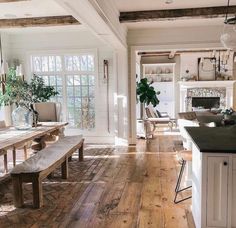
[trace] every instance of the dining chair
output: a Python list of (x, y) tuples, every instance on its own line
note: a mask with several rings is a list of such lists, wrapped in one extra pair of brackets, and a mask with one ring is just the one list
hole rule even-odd
[[(16, 150), (24, 149), (22, 150), (24, 150), (24, 159), (26, 160), (28, 156), (28, 152), (27, 149), (31, 147), (32, 141), (25, 143), (23, 143), (21, 144), (16, 147), (13, 147), (12, 152), (13, 167), (14, 166), (16, 165)], [(8, 151), (5, 151), (3, 157), (4, 155), (4, 168), (6, 174), (8, 171), (7, 153), (7, 152)], [(3, 119), (1, 122), (0, 120), (0, 130), (5, 130), (3, 129), (7, 128), (6, 123)]]
[[(38, 113), (38, 121), (41, 122), (62, 122), (62, 110), (61, 103), (57, 102), (37, 102), (39, 103), (34, 103), (34, 108)], [(64, 135), (64, 128), (61, 129), (56, 131), (51, 133), (51, 134), (46, 135), (42, 138), (34, 139), (39, 143), (35, 145), (34, 144), (33, 149), (38, 150), (40, 150), (39, 142), (41, 142), (41, 144), (43, 139), (43, 143), (47, 144), (53, 143), (57, 141), (59, 137), (59, 135)]]

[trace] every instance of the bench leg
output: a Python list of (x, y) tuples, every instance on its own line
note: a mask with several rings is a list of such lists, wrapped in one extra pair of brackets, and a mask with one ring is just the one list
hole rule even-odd
[(28, 156), (27, 153), (27, 146), (24, 146), (23, 150), (24, 148), (24, 158), (26, 161)]
[(4, 169), (5, 173), (8, 173), (8, 166), (7, 155), (7, 151), (5, 155), (4, 153)]
[(39, 177), (33, 177), (32, 183), (33, 193), (33, 207), (35, 208), (39, 208), (43, 205), (43, 201), (42, 186), (42, 182)]
[(66, 159), (61, 165), (61, 174), (63, 179), (67, 179), (68, 177), (68, 158), (66, 158)]
[(13, 159), (13, 165), (15, 168), (16, 162), (16, 148), (14, 147), (12, 151)]
[(83, 142), (82, 144), (78, 151), (79, 153), (79, 161), (83, 161), (83, 145), (84, 147)]
[(23, 193), (22, 184), (21, 177), (19, 176), (12, 176), (13, 192), (14, 203), (15, 207), (17, 207), (18, 208), (23, 206)]

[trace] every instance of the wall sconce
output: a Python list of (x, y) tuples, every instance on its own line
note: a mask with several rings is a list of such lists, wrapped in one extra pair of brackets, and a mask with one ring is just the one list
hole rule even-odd
[(104, 68), (104, 78), (103, 76), (104, 81), (107, 81), (109, 76), (108, 69), (108, 60), (104, 60), (103, 66)]

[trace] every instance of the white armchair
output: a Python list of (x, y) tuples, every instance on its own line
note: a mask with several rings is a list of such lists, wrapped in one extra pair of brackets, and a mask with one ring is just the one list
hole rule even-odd
[(35, 110), (38, 112), (39, 116), (39, 121), (42, 122), (58, 122), (62, 121), (62, 117), (61, 112), (62, 114), (61, 105), (60, 103), (52, 102), (41, 102), (39, 103), (35, 103), (34, 106)]

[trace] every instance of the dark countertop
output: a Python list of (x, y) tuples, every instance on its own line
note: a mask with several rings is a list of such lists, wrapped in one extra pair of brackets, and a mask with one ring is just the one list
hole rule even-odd
[(201, 152), (223, 153), (236, 153), (236, 125), (228, 127), (185, 127), (185, 128), (192, 139), (200, 151)]

